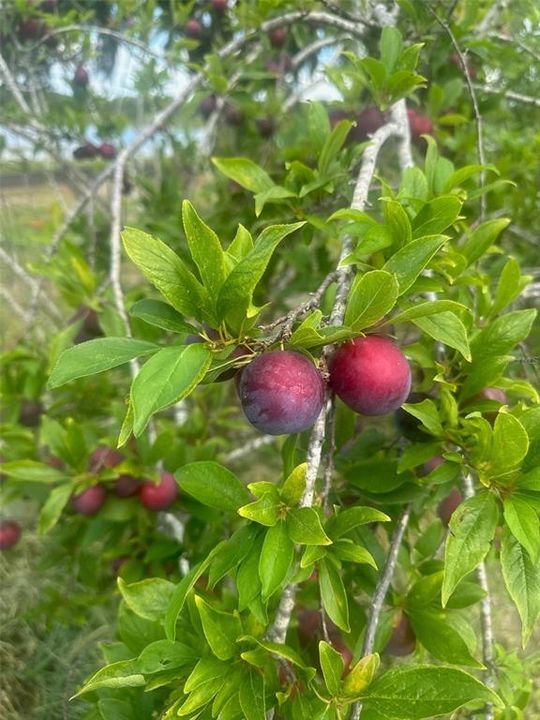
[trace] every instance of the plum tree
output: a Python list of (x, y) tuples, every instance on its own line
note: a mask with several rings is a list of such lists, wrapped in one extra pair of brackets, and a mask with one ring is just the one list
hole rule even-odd
[(171, 506), (178, 496), (178, 486), (174, 477), (171, 473), (165, 472), (160, 472), (160, 479), (158, 483), (148, 481), (144, 481), (141, 485), (139, 493), (139, 497), (142, 504), (149, 509), (154, 510), (164, 510)]
[(407, 360), (398, 347), (390, 338), (378, 335), (369, 335), (346, 343), (337, 350), (331, 359), (329, 383), (332, 388), (345, 404), (356, 412), (366, 415), (384, 415), (396, 410), (408, 397), (411, 385), (411, 371)]
[(451, 492), (440, 502), (437, 508), (437, 513), (443, 524), (447, 526), (454, 512), (461, 503), (463, 499), (461, 493), (458, 488), (453, 488)]
[(242, 408), (249, 422), (262, 432), (277, 435), (301, 432), (312, 426), (320, 412), (323, 404), (325, 391), (322, 377), (313, 364), (304, 356), (296, 352), (288, 351), (273, 351), (261, 355), (254, 359), (241, 373), (238, 385), (238, 392)]
[(394, 624), (392, 633), (388, 642), (385, 648), (386, 652), (392, 655), (401, 657), (413, 653), (416, 647), (416, 636), (408, 618), (402, 611), (397, 617), (397, 623)]
[(19, 524), (13, 520), (5, 520), (0, 523), (0, 550), (7, 550), (12, 548), (19, 542), (21, 534), (21, 529)]
[(132, 496), (138, 492), (141, 484), (140, 480), (128, 474), (122, 474), (115, 480), (114, 487), (114, 493), (119, 497), (123, 498)]
[(87, 516), (96, 514), (103, 505), (106, 499), (107, 493), (106, 488), (102, 485), (98, 484), (90, 487), (80, 493), (73, 495), (71, 501), (72, 507), (80, 514)]

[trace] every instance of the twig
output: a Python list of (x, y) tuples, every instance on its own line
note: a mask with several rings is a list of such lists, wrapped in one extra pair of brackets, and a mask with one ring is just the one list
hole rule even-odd
[(502, 42), (511, 44), (513, 46), (517, 45), (521, 49), (526, 53), (530, 55), (538, 62), (540, 63), (540, 55), (534, 50), (517, 38), (502, 34), (503, 33), (495, 33), (489, 36)]
[(236, 461), (264, 446), (274, 443), (276, 439), (275, 436), (263, 435), (245, 443), (243, 446), (231, 451), (223, 457), (223, 461), (228, 464)]
[(328, 436), (328, 449), (326, 455), (324, 473), (324, 481), (322, 497), (324, 514), (328, 516), (330, 511), (329, 500), (332, 484), (334, 469), (334, 457), (336, 450), (336, 411), (334, 398), (331, 398), (330, 407), (327, 420)]
[(270, 330), (282, 324), (282, 328), (267, 340), (268, 344), (274, 343), (283, 338), (288, 338), (291, 334), (294, 323), (299, 319), (307, 315), (310, 311), (319, 307), (323, 296), (327, 289), (337, 278), (337, 272), (332, 270), (324, 279), (317, 290), (313, 293), (309, 299), (292, 310), (286, 315), (279, 318), (266, 326), (261, 326), (261, 329)]
[(484, 85), (475, 84), (473, 89), (486, 93), (499, 96), (502, 96), (510, 100), (540, 107), (540, 98), (525, 95), (501, 88), (494, 88)]
[(506, 7), (508, 0), (496, 0), (489, 8), (486, 13), (484, 17), (477, 27), (476, 31), (480, 36), (484, 36), (489, 27), (493, 22), (495, 18), (500, 11)]
[(1, 53), (0, 54), (0, 71), (9, 89), (20, 108), (25, 114), (31, 114), (31, 109), (27, 103), (18, 86), (10, 70)]
[[(437, 14), (427, 3), (426, 6), (437, 22), (448, 35), (457, 54), (465, 77), (474, 112), (476, 128), (476, 140), (478, 161), (481, 166), (485, 166), (486, 162), (483, 144), (483, 126), (482, 117), (480, 113), (475, 90), (472, 81), (466, 59), (462, 52), (454, 34), (447, 22), (441, 19)], [(486, 211), (486, 197), (483, 192), (480, 197), (480, 217), (483, 221)], [(479, 175), (480, 183), (480, 187), (483, 189), (485, 185), (485, 170), (481, 170)]]
[[(34, 292), (37, 284), (37, 281), (27, 273), (27, 272), (19, 263), (0, 247), (0, 258), (11, 270), (15, 275), (19, 278)], [(50, 299), (47, 296), (45, 303), (47, 309), (52, 317), (54, 317), (57, 321), (61, 321), (62, 317)]]
[[(409, 503), (403, 510), (397, 522), (391, 542), (385, 566), (381, 575), (373, 596), (371, 600), (371, 606), (362, 649), (362, 657), (373, 653), (376, 632), (385, 598), (389, 588), (394, 572), (398, 556), (399, 549), (406, 529), (409, 522), (412, 507)], [(352, 707), (351, 720), (358, 720), (362, 711), (362, 702), (357, 702)]]
[(308, 45), (291, 58), (291, 68), (294, 70), (298, 69), (308, 58), (317, 53), (324, 48), (339, 43), (349, 38), (346, 36), (341, 37), (327, 37), (319, 39)]
[[(492, 689), (496, 688), (496, 678), (494, 656), (494, 639), (492, 617), (491, 599), (485, 563), (481, 562), (477, 569), (477, 576), (479, 584), (485, 594), (480, 603), (482, 635), (483, 659), (486, 670), (485, 675), (486, 685)], [(465, 498), (468, 499), (475, 495), (473, 478), (470, 474), (466, 474), (463, 478), (463, 489)], [(485, 716), (485, 720), (494, 720), (494, 714), (493, 705), (490, 703), (486, 705)]]
[(27, 313), (12, 296), (6, 288), (0, 285), (0, 295), (10, 306), (15, 313), (25, 322), (26, 322), (28, 318)]

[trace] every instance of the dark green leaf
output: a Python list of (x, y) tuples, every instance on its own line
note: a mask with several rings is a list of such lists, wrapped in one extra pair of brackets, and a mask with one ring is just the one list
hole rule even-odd
[(398, 285), (395, 276), (381, 270), (375, 270), (364, 274), (356, 276), (349, 294), (344, 322), (355, 331), (359, 331), (371, 326), (381, 319), (394, 307), (398, 294)]
[(153, 299), (142, 299), (133, 304), (129, 311), (130, 316), (140, 319), (149, 324), (159, 327), (168, 331), (179, 333), (192, 333), (196, 332), (194, 327), (185, 322), (181, 314), (168, 304), (162, 301)]
[(206, 225), (201, 219), (189, 201), (185, 200), (182, 205), (182, 214), (184, 229), (191, 254), (194, 261), (198, 268), (204, 285), (207, 289), (210, 297), (215, 300), (225, 279), (225, 273), (224, 256), (219, 239), (213, 230)]
[(200, 502), (210, 507), (232, 513), (236, 513), (240, 506), (250, 500), (249, 492), (233, 473), (218, 463), (210, 461), (200, 461), (185, 465), (175, 472), (175, 476), (181, 488)]
[(121, 594), (128, 607), (140, 617), (152, 621), (162, 621), (166, 613), (174, 592), (175, 588), (174, 584), (162, 578), (150, 578), (137, 582), (129, 584), (125, 583), (123, 579), (119, 576), (118, 581), (118, 586)]
[(195, 602), (200, 615), (204, 633), (211, 650), (218, 659), (223, 660), (228, 660), (236, 654), (237, 650), (236, 639), (241, 636), (242, 632), (241, 624), (239, 616), (217, 610), (207, 603), (200, 596), (195, 596)]
[(109, 337), (107, 338), (100, 338), (81, 343), (64, 351), (59, 357), (48, 381), (48, 388), (56, 388), (72, 380), (96, 374), (122, 365), (137, 357), (150, 355), (155, 353), (159, 350), (159, 346), (148, 342), (136, 340), (132, 338)]
[(504, 518), (508, 527), (513, 535), (518, 541), (528, 552), (533, 563), (537, 563), (540, 552), (540, 522), (536, 510), (532, 507), (524, 500), (519, 497), (514, 495), (506, 498), (504, 502)]
[(373, 508), (358, 506), (344, 510), (333, 516), (327, 521), (325, 530), (334, 541), (350, 532), (357, 527), (368, 523), (377, 522), (386, 522), (390, 520), (389, 516), (382, 512)]
[(269, 598), (273, 593), (277, 591), (286, 579), (294, 559), (294, 546), (288, 535), (285, 522), (279, 521), (276, 525), (268, 529), (265, 537), (259, 562), (259, 574), (261, 581), (263, 599)]
[(291, 510), (287, 515), (287, 531), (291, 540), (296, 543), (307, 545), (328, 545), (332, 542), (324, 532), (319, 515), (314, 508), (308, 507), (302, 507)]
[(399, 287), (399, 295), (404, 294), (414, 282), (430, 261), (445, 243), (447, 238), (445, 236), (435, 235), (422, 237), (412, 241), (396, 252), (385, 264), (382, 269), (388, 272), (396, 275)]
[(459, 351), (467, 361), (471, 361), (471, 354), (469, 346), (466, 328), (462, 321), (452, 312), (445, 311), (432, 315), (413, 319), (412, 322), (420, 328), (425, 333), (434, 339), (447, 345)]
[(322, 601), (324, 609), (332, 621), (341, 629), (346, 632), (350, 632), (348, 602), (347, 596), (341, 575), (333, 563), (327, 560), (321, 560), (319, 564), (319, 582)]
[(55, 526), (59, 519), (72, 494), (73, 489), (70, 484), (63, 484), (53, 489), (42, 508), (39, 516), (38, 529), (41, 534), (46, 533)]

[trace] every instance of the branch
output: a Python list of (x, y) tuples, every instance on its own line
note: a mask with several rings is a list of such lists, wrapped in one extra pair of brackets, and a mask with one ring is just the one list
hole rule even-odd
[(276, 439), (276, 436), (263, 435), (245, 443), (244, 445), (231, 451), (223, 457), (223, 463), (228, 464), (234, 462), (257, 450), (261, 447), (274, 443)]
[(9, 89), (20, 108), (25, 114), (31, 114), (31, 110), (20, 90), (10, 70), (1, 53), (0, 54), (0, 72), (4, 79)]
[[(0, 259), (10, 268), (12, 272), (28, 286), (33, 293), (35, 292), (38, 282), (31, 276), (27, 272), (19, 263), (0, 247)], [(63, 321), (62, 317), (55, 306), (48, 297), (45, 300), (46, 307), (52, 317), (58, 321)]]
[(298, 69), (308, 58), (317, 53), (324, 48), (339, 43), (348, 38), (346, 35), (342, 37), (328, 37), (319, 39), (308, 45), (296, 54), (291, 61), (291, 68), (294, 70)]
[(517, 45), (521, 50), (530, 55), (540, 64), (540, 55), (534, 50), (517, 38), (502, 34), (503, 33), (495, 33), (489, 36), (499, 41), (513, 45)]
[[(483, 652), (483, 660), (486, 667), (485, 678), (486, 685), (492, 689), (496, 688), (496, 678), (494, 656), (494, 639), (492, 619), (491, 599), (488, 582), (485, 563), (481, 562), (477, 569), (477, 575), (480, 586), (485, 594), (481, 601), (480, 609), (481, 613), (482, 640)], [(473, 480), (471, 474), (466, 474), (463, 479), (463, 485), (464, 495), (466, 499), (473, 497), (475, 493)], [(485, 720), (494, 720), (494, 712), (492, 704), (486, 704)]]
[(481, 22), (479, 24), (476, 31), (480, 36), (484, 36), (489, 27), (494, 21), (499, 12), (507, 6), (508, 0), (496, 0), (489, 8)]
[[(467, 62), (451, 29), (447, 22), (441, 19), (431, 7), (426, 4), (426, 6), (437, 22), (448, 35), (457, 54), (466, 80), (475, 118), (477, 141), (476, 139), (478, 161), (480, 165), (485, 166), (486, 162), (483, 144), (483, 128), (482, 117), (480, 113), (475, 90), (471, 78)], [(484, 193), (480, 196), (480, 216), (483, 221), (486, 211), (486, 197)], [(485, 187), (485, 171), (483, 170), (479, 174), (481, 188)]]
[[(391, 120), (375, 132), (369, 145), (365, 148), (360, 169), (353, 193), (351, 208), (361, 210), (365, 207), (379, 152), (386, 141), (391, 137), (400, 133), (400, 128)], [(307, 454), (306, 487), (300, 503), (300, 507), (310, 507), (313, 503), (316, 482), (321, 461), (322, 448), (325, 438), (326, 419), (332, 404), (332, 396), (327, 389), (325, 402), (311, 432)], [(352, 237), (345, 237), (342, 247), (337, 270), (337, 291), (330, 319), (331, 324), (342, 325), (345, 312), (346, 302), (352, 279), (352, 271), (350, 266), (342, 266), (341, 262), (352, 250), (353, 241)], [(284, 643), (294, 604), (295, 586), (290, 585), (281, 598), (274, 623), (268, 635), (277, 642)], [(323, 362), (327, 361), (332, 350), (331, 346), (327, 346), (323, 355)]]
[[(362, 657), (373, 653), (376, 632), (385, 598), (389, 588), (394, 572), (397, 561), (399, 549), (406, 529), (409, 522), (412, 507), (409, 503), (403, 510), (393, 534), (386, 563), (383, 571), (378, 583), (373, 597), (362, 649)], [(351, 715), (351, 720), (358, 720), (362, 711), (362, 703), (358, 702), (353, 705)]]
[(474, 89), (485, 93), (505, 97), (506, 99), (511, 100), (540, 107), (540, 98), (525, 95), (500, 88), (494, 88), (484, 85), (475, 84)]

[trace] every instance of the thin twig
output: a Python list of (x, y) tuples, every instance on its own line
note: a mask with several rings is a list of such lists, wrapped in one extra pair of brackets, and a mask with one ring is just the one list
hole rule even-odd
[(327, 423), (328, 447), (326, 455), (323, 482), (324, 482), (322, 496), (324, 514), (328, 516), (330, 512), (329, 498), (332, 487), (333, 476), (334, 472), (334, 457), (336, 450), (336, 410), (334, 398), (331, 398), (330, 407), (328, 414)]
[[(481, 562), (477, 569), (477, 576), (479, 584), (485, 594), (481, 601), (480, 605), (482, 636), (483, 660), (486, 667), (485, 676), (486, 685), (492, 689), (496, 688), (496, 679), (494, 653), (494, 641), (491, 600), (485, 563)], [(463, 478), (463, 489), (465, 498), (468, 499), (475, 495), (473, 478), (470, 474), (466, 474)], [(494, 720), (494, 712), (493, 705), (490, 703), (486, 705), (485, 716), (485, 720)]]
[[(37, 284), (36, 279), (29, 275), (25, 269), (12, 257), (0, 247), (0, 260), (4, 262), (18, 278), (22, 280), (33, 292)], [(62, 317), (55, 306), (48, 297), (45, 300), (45, 306), (51, 316), (58, 321), (62, 321)]]
[[(373, 652), (376, 633), (385, 598), (394, 574), (399, 551), (405, 531), (409, 522), (412, 507), (409, 503), (403, 510), (398, 520), (394, 531), (385, 565), (371, 601), (371, 606), (362, 649), (362, 656), (365, 657)], [(362, 710), (362, 702), (357, 702), (352, 707), (351, 720), (359, 720)]]
[[(437, 22), (441, 26), (448, 36), (458, 56), (466, 81), (473, 108), (473, 112), (475, 117), (476, 133), (476, 140), (478, 161), (481, 166), (485, 166), (486, 163), (483, 142), (483, 126), (482, 117), (479, 108), (476, 94), (466, 59), (461, 49), (453, 32), (447, 22), (441, 19), (433, 9), (428, 4), (426, 6)], [(486, 213), (486, 197), (484, 192), (480, 197), (480, 217), (482, 221)], [(485, 170), (482, 169), (479, 174), (480, 186), (483, 189), (485, 185)]]
[(231, 451), (223, 457), (223, 463), (228, 464), (243, 458), (262, 447), (273, 443), (277, 440), (275, 436), (263, 435), (245, 443), (244, 445)]
[(525, 95), (501, 88), (495, 88), (484, 85), (474, 84), (473, 89), (486, 93), (503, 97), (507, 99), (526, 104), (529, 104), (540, 108), (540, 98)]

